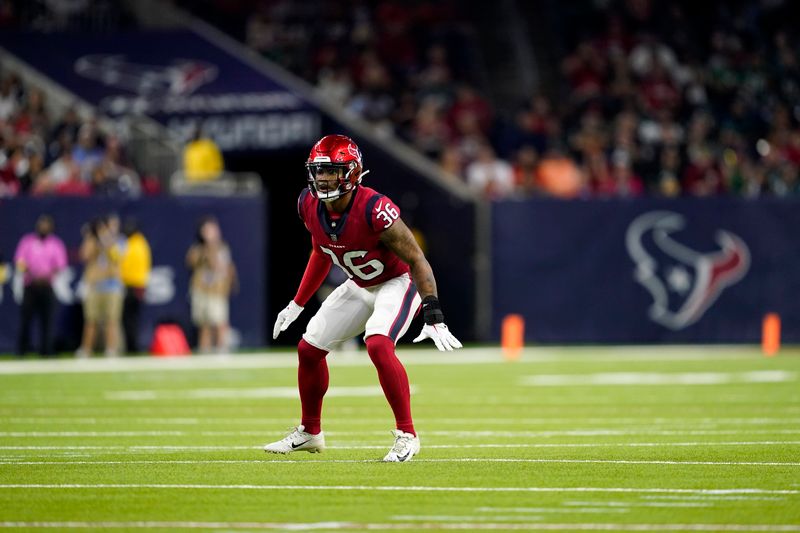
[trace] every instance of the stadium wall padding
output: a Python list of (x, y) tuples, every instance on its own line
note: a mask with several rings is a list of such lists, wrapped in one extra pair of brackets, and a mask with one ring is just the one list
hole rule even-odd
[(517, 312), (526, 319), (526, 341), (548, 343), (759, 343), (764, 314), (774, 312), (781, 316), (783, 342), (800, 342), (800, 212), (800, 200), (712, 198), (671, 200), (661, 199), (564, 201), (541, 199), (493, 203), (492, 253), (493, 305), (493, 336), (498, 339), (503, 316)]
[[(98, 198), (63, 198), (22, 198), (0, 201), (0, 251), (7, 261), (11, 261), (20, 237), (33, 230), (36, 218), (43, 213), (50, 213), (55, 219), (57, 235), (64, 240), (69, 255), (69, 268), (58, 284), (57, 296), (60, 301), (54, 318), (56, 346), (60, 350), (74, 349), (80, 339), (82, 318), (78, 295), (82, 268), (77, 256), (81, 240), (81, 226), (95, 217), (115, 212), (124, 220), (127, 216), (135, 216), (151, 246), (154, 270), (147, 293), (148, 304), (143, 307), (139, 342), (148, 348), (154, 326), (163, 321), (176, 321), (192, 336), (188, 295), (190, 273), (185, 266), (185, 254), (195, 238), (197, 221), (206, 214), (218, 218), (225, 239), (229, 244), (238, 271), (240, 288), (230, 299), (230, 318), (235, 337), (242, 347), (263, 346), (266, 340), (264, 333), (267, 271), (266, 253), (269, 249), (264, 198), (161, 197), (127, 201)], [(14, 296), (13, 281), (0, 285), (0, 352), (15, 351), (19, 320), (19, 308)], [(38, 347), (38, 337), (34, 330), (33, 345)]]

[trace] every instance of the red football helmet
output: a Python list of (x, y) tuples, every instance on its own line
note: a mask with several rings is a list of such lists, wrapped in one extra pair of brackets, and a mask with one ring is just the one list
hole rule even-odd
[[(306, 165), (308, 173), (308, 185), (312, 195), (322, 201), (330, 202), (354, 189), (361, 181), (362, 177), (370, 171), (363, 171), (361, 151), (351, 138), (343, 135), (327, 135), (321, 139), (312, 147)], [(333, 179), (337, 180), (335, 188), (330, 186)]]

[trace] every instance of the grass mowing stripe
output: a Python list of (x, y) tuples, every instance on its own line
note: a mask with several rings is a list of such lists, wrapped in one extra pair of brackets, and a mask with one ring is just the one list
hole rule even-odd
[[(536, 425), (615, 424), (647, 424), (654, 427), (671, 426), (691, 427), (695, 425), (704, 425), (717, 426), (730, 424), (744, 425), (800, 424), (800, 418), (757, 417), (749, 418), (676, 418), (620, 417), (521, 418), (517, 419), (495, 418), (486, 419), (464, 418), (433, 418), (415, 417), (415, 423), (422, 425), (428, 424), (447, 425), (501, 425), (505, 426)], [(18, 424), (62, 424), (66, 425), (83, 424), (89, 425), (131, 423), (161, 425), (205, 425), (240, 424), (244, 425), (261, 424), (290, 424), (294, 417), (278, 418), (254, 418), (238, 417), (234, 418), (144, 417), (109, 418), (64, 416), (58, 417), (42, 416), (40, 417), (0, 417), (0, 422)], [(386, 418), (360, 417), (352, 420), (332, 418), (325, 418), (326, 425), (369, 425), (386, 422)]]
[[(724, 349), (704, 358), (705, 348), (663, 350), (582, 347), (578, 350), (545, 350), (570, 357), (532, 358), (515, 363), (460, 365), (414, 364), (421, 354), (435, 363), (436, 353), (418, 351), (405, 360), (415, 386), (415, 424), (422, 434), (423, 455), (403, 467), (378, 462), (391, 444), (391, 411), (382, 397), (331, 397), (325, 406), (325, 428), (331, 449), (323, 455), (266, 456), (260, 447), (297, 421), (299, 403), (294, 397), (296, 355), (283, 354), (287, 368), (273, 371), (265, 360), (210, 361), (207, 369), (182, 368), (164, 372), (138, 370), (138, 362), (161, 369), (158, 361), (134, 360), (124, 371), (0, 375), (0, 483), (24, 485), (30, 488), (0, 488), (0, 521), (21, 523), (87, 521), (116, 523), (134, 531), (133, 523), (197, 523), (195, 529), (234, 530), (230, 525), (280, 524), (276, 529), (393, 529), (416, 530), (545, 529), (626, 531), (616, 522), (627, 522), (643, 530), (722, 530), (779, 529), (785, 526), (800, 527), (800, 397), (795, 383), (742, 383), (744, 377), (800, 376), (800, 350), (783, 351), (778, 358), (764, 359), (755, 348), (737, 352), (748, 357), (728, 357)], [(733, 383), (704, 387), (678, 384), (655, 387), (532, 387), (519, 385), (520, 376), (602, 376), (621, 372), (639, 378), (641, 373), (685, 381), (707, 380), (722, 373)], [(375, 371), (363, 353), (358, 364), (337, 366), (337, 356), (331, 358), (332, 385), (376, 392)], [(155, 396), (182, 400), (104, 401), (107, 393), (151, 390)], [(288, 398), (257, 398), (252, 396), (283, 393)], [(682, 492), (642, 492), (638, 488), (678, 490)], [(207, 398), (183, 401), (200, 390)], [(498, 508), (491, 513), (475, 510), (484, 505)], [(477, 353), (481, 357), (498, 355), (495, 349)], [(60, 488), (31, 488), (31, 484), (56, 485)], [(506, 509), (528, 507), (524, 514)], [(740, 492), (756, 488), (767, 492)]]
[[(789, 435), (800, 434), (800, 429), (730, 430), (621, 430), (603, 428), (601, 429), (581, 429), (561, 431), (489, 431), (485, 430), (465, 431), (433, 430), (419, 432), (426, 436), (443, 436), (469, 438), (488, 437), (528, 438), (533, 437), (582, 436), (613, 436), (646, 435), (669, 436), (698, 435), (785, 434)], [(14, 438), (89, 437), (125, 437), (148, 436), (265, 436), (276, 432), (272, 431), (256, 431), (252, 430), (230, 431), (217, 430), (209, 431), (156, 430), (126, 431), (14, 431), (0, 432), (0, 438)], [(325, 431), (326, 436), (386, 436), (389, 431)]]
[[(480, 444), (423, 445), (423, 448), (434, 449), (517, 448), (543, 448), (632, 447), (669, 447), (674, 446), (683, 447), (706, 446), (800, 445), (800, 441), (744, 441), (722, 442), (711, 441), (709, 442), (651, 442), (631, 443), (627, 442), (617, 443), (489, 443)], [(131, 451), (224, 451), (247, 450), (262, 450), (263, 446), (226, 446), (156, 445), (104, 446), (100, 445), (50, 446), (46, 445), (38, 446), (33, 445), (29, 446), (0, 445), (0, 450), (122, 450), (126, 452)], [(387, 445), (334, 445), (326, 448), (333, 450), (384, 449)]]
[(800, 531), (800, 525), (784, 524), (708, 524), (700, 523), (660, 524), (602, 523), (558, 523), (520, 522), (512, 523), (466, 522), (434, 523), (421, 522), (401, 523), (311, 522), (270, 523), (266, 522), (161, 522), (149, 521), (127, 522), (76, 522), (0, 522), (0, 528), (15, 528), (99, 529), (106, 528), (141, 529), (163, 529), (172, 528), (195, 529), (239, 529), (288, 530), (292, 531), (356, 529), (377, 530), (467, 530), (548, 530), (552, 531), (571, 530), (594, 531), (720, 531), (743, 532), (793, 532)]
[[(582, 459), (536, 459), (514, 458), (451, 458), (423, 459), (415, 458), (413, 462), (442, 463), (543, 463), (590, 464), (655, 465), (665, 465), (690, 466), (694, 465), (711, 466), (781, 466), (800, 467), (800, 462), (746, 462), (724, 461), (674, 461), (644, 460), (604, 460)], [(335, 459), (327, 460), (319, 459), (297, 460), (284, 459), (280, 460), (271, 459), (253, 460), (139, 460), (117, 461), (87, 461), (83, 460), (75, 461), (20, 461), (0, 459), (0, 464), (7, 465), (84, 465), (93, 464), (97, 465), (126, 464), (262, 464), (290, 464), (321, 463), (326, 464), (373, 463), (379, 460), (347, 460)]]
[(793, 495), (800, 494), (800, 490), (794, 489), (730, 488), (726, 489), (714, 488), (693, 489), (685, 488), (644, 488), (622, 487), (474, 487), (456, 486), (452, 487), (434, 486), (336, 485), (253, 485), (249, 484), (233, 485), (191, 484), (0, 484), (0, 489), (179, 489), (202, 490), (279, 490), (341, 491), (359, 491), (456, 492), (560, 492), (599, 493), (666, 493), (689, 494), (775, 494)]
[[(185, 358), (148, 358), (105, 359), (95, 358), (86, 360), (66, 359), (4, 361), (0, 368), (0, 375), (127, 372), (137, 371), (237, 370), (297, 368), (297, 353), (282, 351), (242, 356), (220, 355), (196, 355)], [(621, 362), (642, 360), (642, 351), (647, 350), (647, 360), (669, 362), (723, 360), (733, 361), (750, 360), (759, 355), (759, 350), (750, 347), (717, 345), (698, 347), (685, 346), (653, 347), (630, 346), (574, 348), (540, 348), (523, 350), (521, 359), (514, 364), (550, 362)], [(399, 354), (404, 363), (413, 366), (480, 364), (505, 365), (501, 349), (496, 348), (464, 348), (453, 354), (443, 354), (434, 349), (410, 349), (403, 347)], [(368, 367), (373, 365), (364, 351), (354, 356), (331, 356), (331, 366), (350, 367)]]

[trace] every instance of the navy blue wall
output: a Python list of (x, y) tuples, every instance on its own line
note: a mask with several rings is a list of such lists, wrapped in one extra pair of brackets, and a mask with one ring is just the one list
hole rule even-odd
[[(131, 215), (136, 217), (151, 246), (155, 270), (148, 293), (151, 304), (144, 307), (140, 343), (148, 347), (154, 325), (161, 320), (175, 320), (190, 329), (188, 294), (189, 273), (184, 266), (185, 253), (193, 241), (197, 221), (204, 215), (211, 214), (218, 218), (225, 238), (229, 244), (239, 273), (241, 290), (231, 298), (231, 325), (241, 336), (242, 346), (261, 346), (265, 343), (264, 326), (265, 322), (267, 226), (265, 220), (264, 198), (216, 198), (164, 197), (135, 201), (116, 201), (97, 198), (24, 198), (0, 201), (0, 250), (10, 261), (21, 236), (31, 231), (39, 214), (47, 212), (54, 216), (58, 235), (64, 240), (68, 250), (73, 277), (58, 308), (57, 335), (61, 349), (69, 348), (79, 340), (80, 309), (77, 303), (69, 303), (70, 296), (74, 295), (81, 273), (77, 252), (81, 238), (80, 227), (91, 218), (115, 211), (123, 217)], [(19, 311), (13, 297), (11, 283), (0, 286), (0, 352), (15, 350)]]
[(626, 343), (651, 342), (758, 342), (762, 318), (767, 311), (781, 314), (784, 341), (800, 342), (800, 213), (799, 201), (720, 199), (691, 199), (677, 201), (659, 200), (573, 201), (533, 200), (521, 202), (500, 202), (493, 204), (493, 332), (497, 339), (501, 318), (509, 313), (521, 313), (526, 319), (526, 340), (551, 343), (574, 342)]

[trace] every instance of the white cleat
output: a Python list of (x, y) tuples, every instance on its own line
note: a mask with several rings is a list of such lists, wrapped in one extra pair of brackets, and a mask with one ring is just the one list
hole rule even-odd
[(383, 459), (384, 462), (403, 462), (410, 461), (414, 455), (418, 454), (420, 450), (420, 439), (416, 436), (410, 433), (406, 433), (400, 430), (393, 430), (392, 433), (395, 437), (394, 445)]
[(287, 436), (280, 440), (263, 446), (265, 451), (272, 453), (286, 454), (297, 451), (306, 451), (312, 453), (318, 453), (324, 451), (325, 447), (325, 443), (324, 436), (322, 432), (316, 435), (305, 432), (303, 425), (299, 425), (290, 432)]

